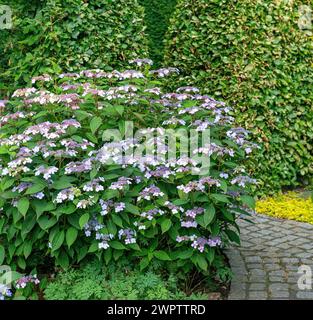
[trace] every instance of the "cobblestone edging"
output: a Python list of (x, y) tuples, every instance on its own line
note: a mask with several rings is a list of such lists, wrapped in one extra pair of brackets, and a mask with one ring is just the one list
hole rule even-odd
[(313, 225), (299, 222), (273, 218), (262, 215), (253, 215), (250, 220), (254, 221), (254, 225), (240, 219), (239, 225), (241, 230), (241, 246), (236, 246), (228, 249), (226, 253), (229, 259), (234, 274), (228, 299), (233, 300), (247, 299), (251, 300), (278, 299), (313, 299), (313, 290), (302, 291), (298, 289), (297, 281), (299, 280), (298, 267), (303, 264), (310, 266), (313, 271)]

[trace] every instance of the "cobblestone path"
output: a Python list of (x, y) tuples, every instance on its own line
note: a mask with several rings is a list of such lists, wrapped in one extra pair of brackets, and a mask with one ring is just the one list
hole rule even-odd
[(241, 246), (232, 247), (227, 252), (234, 275), (231, 285), (230, 294), (228, 299), (232, 300), (247, 299), (253, 300), (276, 299), (313, 299), (313, 290), (299, 290), (297, 283), (301, 274), (297, 274), (299, 266), (304, 264), (309, 266), (313, 269), (313, 225), (299, 222), (272, 218), (262, 215), (254, 215), (251, 219), (255, 224), (252, 224), (241, 220), (239, 224), (241, 229)]

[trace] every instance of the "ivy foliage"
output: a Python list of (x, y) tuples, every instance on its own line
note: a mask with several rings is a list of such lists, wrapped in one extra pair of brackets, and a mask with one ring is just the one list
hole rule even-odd
[[(144, 10), (136, 0), (91, 0), (87, 1), (79, 0), (47, 0), (43, 2), (37, 1), (37, 7), (22, 1), (13, 6), (14, 11), (13, 20), (13, 29), (7, 32), (3, 50), (6, 61), (0, 80), (12, 86), (23, 84), (28, 81), (31, 76), (47, 73), (53, 74), (63, 71), (75, 71), (82, 67), (108, 69), (123, 66), (128, 60), (147, 55), (147, 46), (143, 24)], [(27, 8), (25, 14), (23, 8)]]
[(192, 83), (204, 89), (216, 98), (234, 102), (234, 111), (239, 124), (252, 131), (256, 142), (262, 145), (262, 149), (251, 162), (250, 169), (262, 182), (263, 189), (273, 190), (285, 186), (296, 185), (299, 179), (305, 181), (312, 178), (313, 168), (313, 51), (312, 35), (304, 25), (299, 26), (305, 19), (302, 5), (313, 6), (313, 0), (302, 1), (242, 0), (238, 1), (218, 0), (197, 0), (193, 1), (181, 0), (178, 4), (167, 37), (165, 59), (166, 64), (173, 65), (181, 70), (179, 81), (183, 85)]
[(145, 9), (145, 22), (147, 26), (147, 32), (149, 39), (149, 49), (151, 58), (157, 66), (161, 65), (163, 61), (164, 51), (164, 39), (166, 32), (168, 28), (170, 18), (176, 6), (177, 0), (139, 0), (139, 2)]

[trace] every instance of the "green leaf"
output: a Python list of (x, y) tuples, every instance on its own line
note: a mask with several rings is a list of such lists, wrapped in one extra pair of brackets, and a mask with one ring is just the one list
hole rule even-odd
[(206, 256), (208, 261), (209, 261), (210, 264), (214, 261), (215, 251), (213, 248), (208, 248), (208, 252)]
[(2, 180), (1, 183), (1, 187), (2, 191), (4, 191), (11, 187), (14, 184), (15, 180), (14, 178), (5, 177), (0, 180)]
[(170, 261), (171, 259), (167, 253), (164, 251), (160, 250), (158, 251), (154, 251), (153, 254), (157, 259), (164, 261)]
[(55, 205), (52, 201), (48, 202), (44, 200), (39, 200), (37, 199), (32, 201), (32, 205), (35, 209), (38, 218), (43, 212), (50, 212), (55, 209)]
[(25, 195), (29, 195), (37, 193), (42, 191), (46, 186), (46, 184), (45, 183), (40, 181), (36, 181), (35, 185), (34, 183), (31, 187), (29, 187), (25, 193)]
[(128, 212), (132, 213), (136, 215), (140, 214), (140, 211), (138, 207), (130, 203), (126, 203), (125, 206), (125, 211)]
[(83, 228), (89, 220), (90, 217), (88, 213), (86, 213), (82, 215), (79, 220), (79, 224), (81, 228), (82, 230)]
[(146, 257), (144, 257), (140, 262), (139, 267), (140, 265), (140, 271), (142, 271), (148, 267), (149, 263), (149, 259)]
[(102, 123), (102, 119), (99, 117), (94, 117), (91, 121), (90, 123), (90, 127), (92, 134), (96, 134), (95, 133), (101, 125)]
[(215, 216), (215, 208), (211, 203), (210, 206), (207, 208), (206, 209), (204, 213), (203, 219), (205, 226), (205, 227), (209, 225), (211, 223)]
[(193, 249), (188, 249), (183, 251), (182, 251), (178, 253), (177, 258), (182, 259), (182, 260), (189, 259), (193, 256), (193, 251), (194, 253)]
[(88, 246), (82, 246), (84, 247), (80, 247), (78, 250), (77, 255), (77, 262), (79, 262), (85, 258), (88, 252)]
[(166, 232), (171, 228), (172, 224), (172, 223), (170, 219), (164, 219), (161, 223), (161, 227), (162, 233), (165, 233)]
[(227, 192), (227, 182), (223, 180), (221, 180), (220, 183), (220, 188), (225, 192)]
[(26, 198), (22, 198), (18, 201), (17, 206), (17, 207), (20, 213), (24, 216), (25, 216), (29, 208), (29, 206), (30, 204), (28, 199)]
[(63, 214), (70, 215), (76, 211), (77, 209), (77, 207), (72, 203), (65, 203), (67, 204), (63, 204), (60, 206), (55, 210), (52, 213), (58, 216)]
[(19, 267), (23, 270), (26, 268), (26, 264), (25, 259), (21, 256), (19, 256), (17, 260), (17, 263)]
[(112, 247), (114, 249), (119, 250), (123, 250), (127, 248), (123, 245), (123, 244), (118, 241), (111, 241), (110, 243), (110, 247)]
[(49, 219), (50, 218), (46, 216), (42, 216), (37, 220), (39, 225), (41, 229), (46, 230), (50, 229), (53, 226), (57, 223), (57, 219), (54, 217), (53, 217)]
[(68, 188), (72, 186), (74, 184), (72, 184), (76, 179), (77, 178), (66, 176), (62, 176), (59, 180), (55, 181), (54, 182), (51, 186), (51, 188), (58, 190), (60, 190)]
[(240, 198), (242, 202), (248, 206), (249, 208), (254, 209), (255, 209), (255, 199), (251, 196), (246, 195), (242, 195)]
[(90, 246), (88, 250), (88, 253), (93, 253), (97, 251), (98, 251), (99, 247), (99, 243), (97, 242), (93, 242)]
[(71, 227), (67, 230), (66, 235), (66, 242), (69, 248), (70, 248), (73, 243), (74, 243), (77, 238), (78, 234), (78, 230), (73, 227)]
[(196, 255), (195, 260), (196, 263), (202, 270), (207, 271), (208, 267), (208, 264), (204, 256), (202, 255)]
[(32, 243), (30, 242), (25, 242), (24, 244), (23, 251), (25, 259), (27, 259), (30, 254), (32, 250)]
[(112, 258), (112, 250), (109, 248), (105, 250), (104, 255), (104, 259), (106, 264), (108, 265)]
[(65, 234), (64, 230), (60, 230), (62, 231), (58, 231), (54, 236), (52, 242), (52, 251), (56, 251), (57, 250), (61, 247), (63, 243), (65, 238)]
[(1, 244), (0, 246), (0, 265), (2, 265), (4, 261), (5, 257), (5, 250), (3, 246)]
[(232, 222), (234, 221), (234, 214), (226, 209), (222, 208), (221, 210), (224, 218), (229, 221)]
[(218, 202), (229, 203), (229, 200), (227, 196), (222, 194), (211, 194), (211, 197), (218, 201)]
[(63, 251), (62, 250), (57, 258), (57, 262), (63, 269), (67, 269), (69, 266), (69, 258), (66, 252)]
[(31, 230), (32, 230), (36, 223), (36, 217), (35, 213), (31, 212), (32, 213), (28, 214), (23, 222), (21, 231), (21, 235), (23, 239), (24, 240)]
[(118, 226), (122, 228), (123, 228), (123, 223), (122, 219), (117, 215), (113, 214), (111, 216), (114, 223)]
[(128, 245), (128, 249), (129, 248), (136, 251), (141, 251), (141, 250), (138, 244), (136, 243), (132, 243)]
[(232, 230), (226, 230), (226, 233), (229, 239), (233, 242), (238, 243), (236, 244), (240, 245), (240, 238), (238, 234)]

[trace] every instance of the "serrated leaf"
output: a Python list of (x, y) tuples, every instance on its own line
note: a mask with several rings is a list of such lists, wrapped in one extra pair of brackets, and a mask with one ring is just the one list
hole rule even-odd
[(150, 261), (149, 260), (146, 256), (145, 258), (144, 258), (141, 260), (139, 266), (140, 264), (140, 270), (142, 271), (148, 267)]
[(90, 217), (88, 213), (86, 213), (82, 215), (79, 219), (79, 224), (81, 229), (83, 229), (83, 228), (89, 220)]
[(30, 254), (32, 250), (32, 243), (30, 242), (25, 242), (24, 244), (23, 251), (25, 259), (27, 259)]
[(26, 198), (22, 198), (18, 201), (17, 206), (17, 207), (20, 213), (24, 216), (25, 216), (29, 208), (29, 206), (30, 204), (28, 199)]
[(125, 206), (125, 211), (128, 212), (132, 213), (137, 215), (140, 214), (139, 208), (136, 206), (130, 203), (126, 203)]
[(56, 251), (57, 250), (61, 247), (63, 243), (65, 238), (65, 234), (64, 230), (60, 230), (62, 231), (58, 231), (54, 236), (52, 242), (52, 251)]
[(41, 216), (37, 221), (41, 229), (46, 230), (50, 229), (51, 227), (57, 223), (57, 219), (54, 217), (50, 218), (50, 220), (47, 216), (43, 215), (45, 216)]
[(230, 241), (234, 242), (239, 245), (240, 245), (240, 238), (239, 236), (235, 231), (231, 230), (226, 230), (226, 233), (228, 237), (230, 240)]
[(207, 271), (208, 267), (208, 264), (204, 256), (200, 255), (197, 255), (195, 260), (197, 265), (202, 269), (202, 270)]
[(170, 261), (171, 259), (167, 253), (164, 251), (160, 250), (158, 251), (154, 251), (153, 253), (154, 257), (155, 257), (160, 260), (165, 261)]
[(240, 198), (242, 202), (248, 206), (249, 208), (254, 209), (255, 209), (255, 199), (251, 196), (246, 195), (242, 195)]
[(211, 197), (215, 199), (216, 201), (225, 203), (229, 203), (229, 200), (227, 196), (222, 194), (211, 194)]
[(113, 223), (114, 223), (118, 226), (122, 228), (123, 228), (123, 223), (122, 219), (117, 215), (113, 214), (111, 215), (112, 219)]
[(162, 233), (165, 233), (166, 232), (171, 228), (172, 224), (172, 223), (170, 219), (164, 219), (161, 223), (161, 227)]
[(35, 184), (28, 188), (26, 192), (25, 191), (25, 195), (29, 195), (37, 193), (42, 191), (46, 186), (46, 184), (42, 182), (36, 182)]
[(206, 208), (204, 213), (203, 220), (205, 227), (209, 225), (211, 223), (215, 216), (215, 208), (212, 204), (207, 208)]
[(99, 117), (95, 117), (91, 120), (90, 124), (90, 127), (92, 134), (96, 134), (94, 133), (98, 130), (102, 123), (102, 119)]
[(127, 248), (121, 243), (117, 241), (110, 241), (110, 244), (109, 242), (111, 248), (118, 250), (123, 250)]
[(73, 177), (62, 176), (61, 178), (56, 181), (55, 180), (51, 186), (51, 188), (58, 190), (60, 190), (68, 188), (72, 186), (74, 184), (72, 184), (76, 179)]
[(1, 244), (0, 246), (0, 265), (2, 265), (4, 261), (5, 257), (5, 250), (3, 246)]
[(78, 230), (73, 227), (71, 227), (67, 230), (66, 235), (66, 242), (69, 248), (70, 248), (73, 243), (74, 243), (77, 238), (78, 234)]

